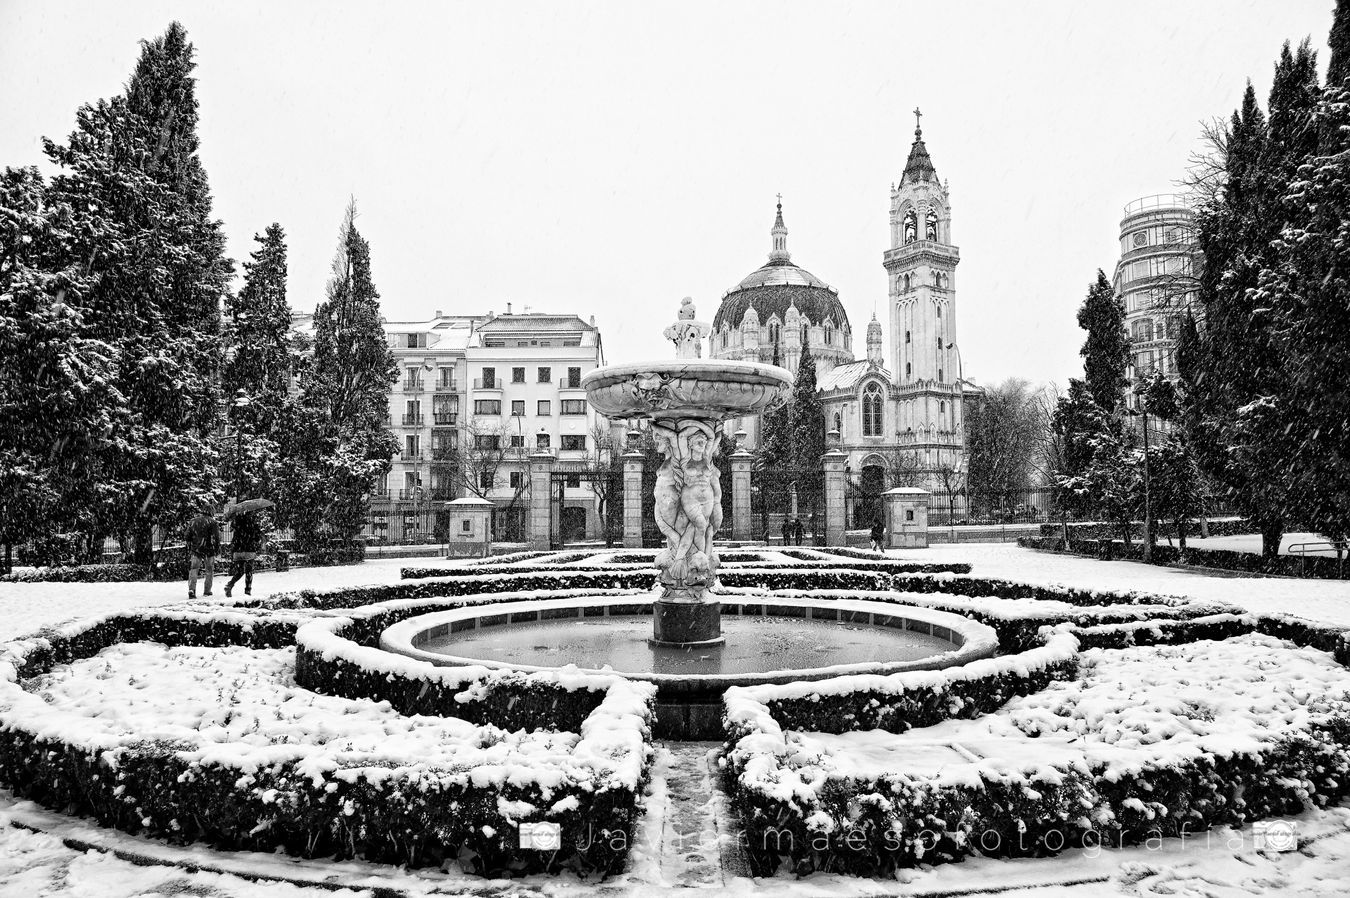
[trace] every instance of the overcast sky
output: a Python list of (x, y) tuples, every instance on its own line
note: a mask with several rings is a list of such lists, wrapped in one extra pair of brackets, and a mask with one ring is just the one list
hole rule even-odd
[(120, 92), (146, 39), (179, 18), (197, 47), (203, 157), (234, 259), (247, 259), (254, 233), (279, 220), (289, 236), (291, 305), (308, 311), (322, 298), (343, 206), (354, 194), (386, 315), (395, 320), (513, 308), (596, 315), (611, 363), (672, 355), (659, 335), (687, 294), (710, 321), (721, 294), (766, 260), (775, 194), (782, 192), (793, 260), (838, 288), (855, 330), (854, 353), (864, 355), (863, 332), (874, 309), (885, 322), (889, 189), (903, 168), (920, 105), (926, 142), (940, 176), (951, 183), (954, 240), (960, 247), (957, 320), (966, 373), (987, 384), (1012, 376), (1061, 383), (1081, 370), (1074, 312), (1099, 266), (1112, 273), (1122, 206), (1138, 196), (1171, 191), (1197, 145), (1200, 122), (1233, 110), (1250, 76), (1264, 99), (1281, 42), (1311, 35), (1324, 71), (1333, 0), (797, 4), (735, 3), (81, 3), (0, 0), (0, 165), (42, 164), (40, 137), (65, 138), (80, 103)]

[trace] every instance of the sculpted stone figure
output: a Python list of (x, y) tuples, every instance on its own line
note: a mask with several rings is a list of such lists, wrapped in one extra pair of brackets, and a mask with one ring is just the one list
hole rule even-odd
[(663, 456), (654, 491), (654, 512), (657, 525), (666, 539), (666, 548), (657, 556), (656, 563), (671, 601), (699, 601), (704, 591), (714, 585), (718, 562), (713, 539), (722, 519), (720, 477), (713, 460), (716, 444), (716, 425), (706, 421), (681, 420), (676, 422), (658, 421), (653, 423), (653, 431), (658, 450)]
[(677, 322), (667, 327), (662, 335), (676, 344), (676, 358), (681, 359), (696, 359), (701, 357), (702, 341), (710, 331), (710, 327), (706, 324), (694, 320), (696, 313), (692, 298), (686, 296), (682, 301)]

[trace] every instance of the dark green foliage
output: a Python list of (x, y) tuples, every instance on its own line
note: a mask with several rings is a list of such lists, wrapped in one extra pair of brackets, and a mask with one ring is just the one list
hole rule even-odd
[(293, 529), (298, 550), (311, 551), (324, 537), (351, 541), (365, 524), (369, 510), (369, 498), (379, 479), (391, 469), (391, 458), (398, 450), (397, 442), (385, 425), (390, 387), (397, 377), (396, 367), (381, 324), (379, 297), (372, 281), (369, 246), (355, 227), (355, 205), (349, 205), (343, 223), (327, 299), (316, 308), (312, 355), (300, 369), (300, 395), (283, 418), (280, 452), (286, 463), (277, 476), (278, 522)]
[(237, 295), (225, 298), (227, 359), (222, 377), (222, 392), (227, 405), (227, 419), (235, 442), (226, 460), (236, 497), (245, 498), (269, 495), (272, 476), (281, 461), (280, 446), (298, 348), (291, 327), (291, 310), (287, 300), (287, 253), (284, 231), (276, 222), (254, 238), (259, 245), (245, 265), (245, 283)]
[(1129, 343), (1125, 327), (1125, 310), (1123, 301), (1118, 297), (1103, 271), (1099, 269), (1096, 278), (1077, 314), (1078, 323), (1088, 334), (1080, 353), (1084, 359), (1085, 382), (1088, 392), (1099, 407), (1108, 414), (1114, 412), (1123, 399), (1126, 382), (1126, 369), (1129, 357)]
[(1113, 433), (1118, 427), (1094, 400), (1086, 383), (1077, 379), (1070, 379), (1068, 392), (1058, 400), (1051, 424), (1052, 429), (1061, 448), (1060, 469), (1054, 471), (1055, 501), (1057, 507), (1078, 515), (1088, 515), (1096, 506), (1096, 498), (1087, 489), (1084, 479), (1093, 463), (1099, 441)]
[(802, 470), (819, 468), (825, 451), (825, 418), (817, 390), (817, 374), (814, 360), (808, 348), (804, 347), (792, 389), (791, 438), (792, 453), (790, 467)]
[(213, 495), (217, 453), (213, 438), (218, 414), (217, 384), (220, 365), (219, 300), (227, 291), (233, 265), (224, 257), (222, 225), (211, 217), (211, 198), (198, 151), (193, 50), (182, 27), (174, 22), (162, 37), (146, 42), (124, 96), (80, 108), (76, 128), (64, 146), (46, 141), (46, 154), (60, 170), (47, 189), (47, 204), (70, 210), (69, 239), (49, 270), (72, 270), (90, 286), (72, 299), (88, 326), (85, 336), (108, 345), (115, 353), (106, 376), (119, 395), (123, 416), (110, 438), (91, 447), (87, 468), (94, 485), (83, 517), (91, 554), (109, 532), (129, 536), (137, 563), (150, 561), (152, 525), (180, 523), (189, 509)]

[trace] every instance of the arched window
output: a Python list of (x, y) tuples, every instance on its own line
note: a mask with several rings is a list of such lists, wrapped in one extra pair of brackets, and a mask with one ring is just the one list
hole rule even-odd
[(938, 238), (938, 218), (934, 210), (930, 208), (926, 216), (925, 235), (925, 239), (936, 241)]
[(834, 431), (842, 433), (842, 418), (840, 412), (835, 412), (833, 417), (834, 427)]
[(833, 341), (833, 330), (831, 326), (826, 325), (824, 331), (824, 339), (826, 345), (832, 345)]
[(904, 215), (904, 243), (908, 244), (914, 242), (917, 238), (917, 216), (915, 211), (911, 209)]
[(944, 380), (943, 373), (943, 369), (939, 368), (937, 374), (937, 382), (943, 382)]
[(905, 335), (905, 342), (907, 345), (911, 343), (911, 332), (908, 330), (906, 330)]
[(722, 335), (721, 344), (723, 348), (727, 347), (729, 342), (729, 330), (723, 330)]
[(907, 362), (905, 366), (905, 375), (908, 380), (912, 375), (912, 367), (911, 363)]
[(800, 331), (800, 341), (804, 347), (809, 341), (809, 333), (807, 325), (802, 325)]
[(939, 413), (945, 413), (946, 409), (945, 408), (945, 401), (940, 400), (939, 405)]
[(875, 381), (868, 384), (864, 391), (862, 399), (863, 436), (881, 436), (883, 431), (883, 423), (882, 396), (880, 386)]
[(771, 343), (775, 343), (779, 342), (779, 325), (776, 323), (770, 323), (769, 328), (769, 340)]
[(1136, 342), (1148, 342), (1154, 339), (1152, 320), (1146, 318), (1135, 321), (1133, 325), (1133, 337)]

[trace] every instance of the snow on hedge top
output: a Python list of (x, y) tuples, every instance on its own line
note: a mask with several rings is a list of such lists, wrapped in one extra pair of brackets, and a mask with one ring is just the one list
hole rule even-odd
[(1014, 699), (997, 712), (974, 720), (951, 720), (897, 734), (874, 731), (836, 735), (779, 731), (775, 723), (741, 739), (735, 750), (743, 760), (742, 785), (786, 799), (812, 797), (827, 781), (854, 778), (871, 781), (925, 779), (940, 785), (976, 785), (986, 779), (1057, 778), (1060, 772), (1076, 768), (1114, 779), (1148, 767), (1177, 764), (1203, 756), (1222, 758), (1268, 750), (1279, 741), (1350, 714), (1350, 673), (1325, 653), (1262, 636), (1252, 635), (1227, 640), (1082, 652), (1079, 680), (1053, 683), (1039, 693)]
[(482, 787), (505, 784), (537, 784), (546, 791), (636, 786), (641, 773), (643, 709), (626, 706), (624, 695), (613, 695), (613, 707), (601, 706), (584, 725), (582, 734), (544, 730), (512, 732), (455, 718), (399, 714), (387, 704), (323, 695), (301, 688), (294, 681), (293, 649), (195, 648), (132, 643), (114, 645), (92, 657), (56, 667), (51, 673), (0, 688), (0, 726), (98, 751), (114, 762), (119, 751), (143, 742), (169, 742), (187, 760), (233, 767), (246, 774), (278, 762), (291, 762), (318, 783), (327, 777), (378, 779), (396, 774), (429, 774)]

